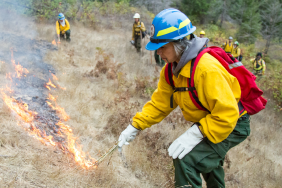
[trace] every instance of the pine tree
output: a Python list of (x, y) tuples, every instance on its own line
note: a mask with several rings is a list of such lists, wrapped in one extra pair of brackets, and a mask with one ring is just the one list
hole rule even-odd
[(198, 22), (201, 24), (204, 24), (207, 18), (208, 12), (210, 8), (210, 7), (214, 2), (216, 0), (181, 0), (179, 4), (179, 7), (176, 8), (178, 8), (184, 13), (192, 20), (193, 20), (193, 23)]
[(264, 39), (266, 39), (265, 53), (266, 55), (268, 51), (271, 44), (271, 41), (277, 37), (279, 37), (282, 26), (282, 19), (281, 4), (279, 0), (271, 0), (264, 4), (263, 9), (262, 11), (261, 9), (262, 27), (262, 34)]
[(261, 27), (261, 21), (259, 9), (260, 4), (255, 0), (237, 0), (232, 2), (232, 10), (234, 11), (230, 11), (230, 14), (231, 18), (235, 20), (238, 25), (239, 26), (238, 31), (236, 34), (236, 38), (241, 42), (253, 43), (255, 42), (257, 37), (260, 33)]

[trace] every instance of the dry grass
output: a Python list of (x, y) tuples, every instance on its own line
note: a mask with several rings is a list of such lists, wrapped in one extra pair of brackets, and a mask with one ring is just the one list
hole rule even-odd
[[(57, 51), (50, 51), (43, 59), (55, 68), (56, 75), (59, 79), (58, 83), (67, 90), (59, 90), (53, 93), (58, 96), (58, 104), (64, 108), (71, 118), (68, 123), (79, 138), (85, 152), (96, 158), (114, 144), (122, 130), (131, 122), (132, 116), (141, 109), (149, 97), (146, 88), (155, 88), (160, 69), (150, 62), (150, 53), (146, 51), (144, 56), (140, 57), (129, 43), (131, 37), (130, 27), (127, 31), (113, 30), (93, 31), (76, 24), (72, 29), (72, 40), (70, 44), (62, 43)], [(1, 127), (0, 138), (0, 187), (117, 187), (173, 187), (173, 181), (174, 172), (172, 160), (168, 155), (167, 149), (171, 142), (188, 129), (190, 124), (184, 120), (179, 109), (170, 114), (164, 121), (140, 133), (136, 140), (128, 146), (124, 147), (123, 156), (119, 155), (117, 151), (96, 169), (92, 170), (83, 170), (65, 155), (58, 150), (50, 146), (45, 146), (31, 137), (21, 128), (17, 126), (16, 118), (0, 100)], [(281, 132), (281, 121), (270, 107), (252, 118), (252, 132), (250, 137), (244, 142), (230, 151), (225, 164), (226, 180), (226, 187), (280, 187), (281, 183)], [(30, 29), (37, 28), (37, 38), (53, 41), (54, 25), (32, 25)], [(0, 80), (5, 80), (5, 65), (1, 66)], [(24, 30), (19, 34), (25, 34)]]

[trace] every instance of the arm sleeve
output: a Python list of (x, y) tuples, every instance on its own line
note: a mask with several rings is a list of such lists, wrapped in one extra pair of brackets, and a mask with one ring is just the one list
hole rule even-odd
[(134, 40), (135, 34), (134, 25), (133, 23), (132, 32), (132, 40)]
[(265, 61), (264, 60), (262, 61), (263, 71), (262, 69), (263, 73), (264, 73), (266, 69)]
[(173, 103), (173, 108), (170, 107), (170, 98), (173, 92), (173, 90), (171, 86), (166, 82), (164, 74), (165, 66), (164, 67), (161, 72), (160, 81), (159, 79), (158, 87), (153, 94), (151, 100), (145, 104), (142, 110), (142, 112), (138, 112), (133, 118), (133, 122), (132, 125), (136, 128), (142, 130), (150, 127), (155, 124), (160, 122), (172, 111), (177, 107), (177, 105), (174, 100)]
[(65, 19), (66, 27), (64, 30), (64, 31), (68, 31), (70, 29), (70, 25), (67, 19)]
[(227, 138), (230, 133), (232, 132), (236, 125), (239, 115), (238, 103), (241, 95), (240, 85), (235, 77), (231, 77), (225, 73), (218, 71), (214, 71), (206, 73), (205, 71), (200, 77), (198, 83), (196, 86), (199, 98), (202, 103), (211, 113), (201, 119), (199, 123), (201, 124), (200, 129), (205, 136), (212, 142), (216, 144), (222, 141)]
[(141, 22), (141, 29), (143, 32), (146, 31), (146, 30), (145, 26), (143, 22)]
[(241, 50), (242, 49), (238, 48), (237, 52), (237, 56), (238, 58), (241, 54)]
[(60, 29), (58, 21), (56, 21), (56, 33), (59, 34), (60, 34)]

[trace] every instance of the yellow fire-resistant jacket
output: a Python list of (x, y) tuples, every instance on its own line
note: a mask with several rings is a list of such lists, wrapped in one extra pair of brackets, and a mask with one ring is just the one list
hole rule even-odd
[(236, 48), (232, 48), (232, 49), (231, 53), (234, 58), (236, 58), (240, 56), (241, 51), (239, 47), (237, 46)]
[(70, 29), (70, 25), (67, 19), (65, 19), (65, 26), (63, 27), (60, 23), (59, 25), (59, 21), (56, 21), (56, 30), (57, 34), (60, 34), (61, 31), (66, 31)]
[[(144, 25), (144, 23), (139, 21), (138, 23), (134, 22), (132, 32), (132, 39), (133, 41), (136, 35), (140, 36), (140, 28), (144, 33), (146, 30), (146, 29)], [(137, 27), (140, 26), (141, 25), (141, 27)]]
[[(212, 143), (218, 143), (226, 139), (233, 130), (236, 125), (239, 115), (238, 103), (240, 99), (241, 93), (239, 82), (235, 77), (228, 73), (226, 69), (212, 56), (206, 53), (201, 58), (196, 68), (194, 77), (196, 90), (198, 94), (199, 99), (204, 107), (208, 109), (211, 113), (200, 110), (195, 106), (190, 97), (188, 92), (175, 92), (173, 96), (174, 100), (174, 108), (170, 108), (170, 98), (173, 92), (172, 87), (166, 82), (165, 75), (165, 66), (161, 72), (158, 87), (153, 94), (151, 100), (144, 105), (142, 112), (138, 112), (133, 119), (132, 125), (136, 128), (142, 130), (160, 122), (178, 105), (182, 111), (185, 119), (192, 122), (198, 122), (201, 124), (200, 129), (204, 136), (206, 136)], [(178, 77), (172, 76), (176, 87), (187, 87), (187, 78), (190, 78), (190, 73), (191, 61), (189, 61), (182, 69)]]
[(233, 44), (232, 42), (230, 46), (229, 43), (229, 41), (227, 42), (223, 45), (222, 44), (222, 48), (223, 48), (225, 52), (230, 53), (231, 53), (233, 48)]
[(261, 58), (260, 60), (253, 59), (250, 61), (252, 61), (254, 66), (254, 70), (258, 71), (262, 70), (263, 75), (264, 74), (266, 69), (265, 61)]

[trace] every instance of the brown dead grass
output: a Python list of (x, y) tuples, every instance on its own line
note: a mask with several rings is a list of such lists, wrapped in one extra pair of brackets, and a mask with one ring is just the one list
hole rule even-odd
[[(144, 56), (140, 57), (129, 43), (131, 33), (130, 28), (124, 32), (112, 30), (95, 31), (84, 28), (79, 25), (72, 25), (72, 43), (62, 43), (58, 51), (52, 51), (45, 55), (45, 61), (55, 67), (58, 84), (68, 89), (55, 91), (53, 94), (58, 96), (58, 104), (64, 108), (71, 118), (68, 123), (83, 146), (84, 151), (97, 158), (111, 147), (116, 141), (121, 131), (130, 123), (132, 118), (137, 111), (141, 111), (149, 96), (146, 92), (146, 88), (156, 87), (160, 69), (150, 62), (150, 53), (146, 51)], [(0, 187), (111, 187), (115, 188), (134, 187), (173, 187), (174, 172), (172, 160), (168, 155), (167, 150), (172, 141), (189, 128), (190, 124), (185, 121), (181, 114), (181, 110), (177, 109), (173, 112), (162, 122), (149, 129), (142, 131), (130, 145), (123, 148), (123, 157), (116, 151), (109, 157), (96, 170), (83, 170), (70, 159), (55, 148), (43, 145), (28, 135), (22, 128), (18, 127), (15, 118), (1, 100), (0, 105), (1, 126), (0, 137)], [(250, 137), (244, 142), (230, 151), (225, 163), (226, 187), (236, 188), (241, 187), (278, 187), (282, 184), (281, 179), (282, 162), (281, 157), (281, 121), (270, 107), (252, 118), (252, 132)], [(38, 37), (52, 41), (54, 25), (39, 25), (33, 25), (30, 29), (38, 27)], [(5, 79), (5, 65), (2, 65), (0, 76), (1, 81)], [(1, 82), (1, 86), (6, 84)], [(25, 34), (24, 30), (21, 34)]]

